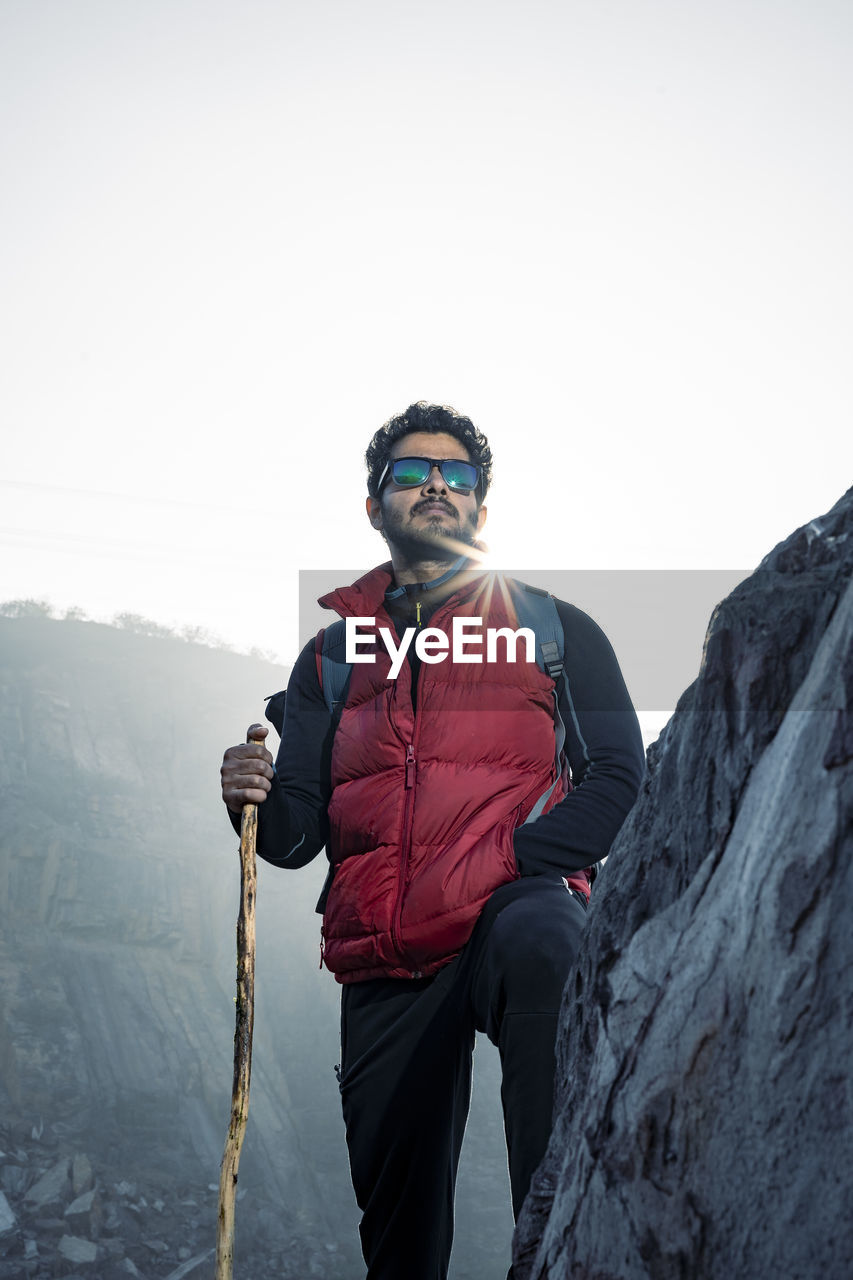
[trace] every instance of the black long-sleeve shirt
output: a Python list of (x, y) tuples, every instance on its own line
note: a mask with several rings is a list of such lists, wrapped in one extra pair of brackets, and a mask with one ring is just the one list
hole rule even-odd
[[(521, 875), (568, 875), (590, 866), (606, 855), (636, 797), (644, 768), (644, 754), (639, 725), (612, 647), (601, 629), (589, 616), (570, 604), (555, 601), (565, 634), (564, 674), (558, 705), (566, 732), (565, 748), (574, 789), (547, 813), (515, 830), (514, 850)], [(318, 679), (313, 639), (300, 653), (288, 685), (282, 741), (277, 756), (272, 790), (258, 812), (258, 854), (273, 865), (291, 868), (303, 867), (324, 848), (328, 835), (327, 809), (331, 793), (330, 766), (335, 727)], [(414, 659), (413, 645), (406, 661)]]

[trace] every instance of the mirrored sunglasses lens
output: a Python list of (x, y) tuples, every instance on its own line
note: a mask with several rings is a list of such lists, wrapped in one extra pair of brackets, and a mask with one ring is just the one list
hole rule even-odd
[(472, 464), (459, 460), (450, 460), (443, 463), (441, 469), (445, 481), (451, 489), (472, 489), (476, 486), (478, 478), (477, 468)]
[(422, 484), (429, 473), (429, 464), (425, 459), (415, 458), (402, 458), (394, 461), (392, 468), (392, 475), (395, 482), (401, 486), (411, 486)]

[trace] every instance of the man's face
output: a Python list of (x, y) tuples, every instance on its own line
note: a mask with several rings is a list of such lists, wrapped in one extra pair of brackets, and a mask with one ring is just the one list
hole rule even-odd
[[(448, 488), (438, 468), (434, 467), (422, 486), (400, 489), (389, 475), (377, 500), (368, 499), (367, 509), (372, 526), (381, 532), (393, 549), (410, 558), (457, 555), (476, 540), (486, 518), (486, 507), (478, 507), (475, 490), (466, 495)], [(445, 433), (414, 432), (403, 437), (392, 446), (390, 459), (416, 456), (434, 459), (461, 459), (471, 461), (469, 453), (453, 436)]]

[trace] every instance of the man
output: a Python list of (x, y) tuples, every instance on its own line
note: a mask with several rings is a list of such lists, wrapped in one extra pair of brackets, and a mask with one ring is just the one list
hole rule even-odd
[[(284, 728), (275, 769), (258, 724), (248, 731), (253, 741), (225, 752), (221, 790), (236, 826), (243, 803), (259, 803), (259, 855), (282, 867), (301, 867), (326, 846), (331, 866), (323, 897), (325, 962), (343, 985), (341, 1093), (368, 1280), (443, 1280), (452, 1242), (454, 1185), (468, 1108), (474, 1030), (484, 1031), (499, 1048), (513, 1208), (517, 1215), (551, 1129), (555, 1035), (562, 990), (580, 943), (592, 865), (605, 855), (635, 798), (644, 765), (639, 727), (611, 647), (596, 624), (572, 605), (556, 602), (565, 642), (565, 672), (557, 683), (559, 717), (555, 716), (554, 680), (534, 661), (514, 660), (504, 636), (485, 662), (473, 642), (449, 653), (456, 626), (471, 640), (477, 620), (494, 629), (517, 627), (521, 587), (478, 570), (476, 545), (485, 520), (492, 457), (485, 436), (453, 410), (419, 402), (378, 430), (368, 450), (368, 519), (389, 545), (391, 561), (321, 601), (378, 638), (372, 648), (356, 648), (343, 707), (329, 711), (323, 689), (322, 639), (302, 650), (288, 688)], [(558, 723), (566, 730), (564, 753), (554, 750)]]

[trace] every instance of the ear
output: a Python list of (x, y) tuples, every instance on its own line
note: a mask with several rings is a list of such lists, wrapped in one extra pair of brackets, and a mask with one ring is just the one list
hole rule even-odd
[(374, 499), (368, 496), (366, 500), (366, 512), (371, 525), (374, 529), (381, 532), (382, 528), (382, 521), (381, 504), (379, 499)]
[(487, 507), (484, 505), (479, 508), (477, 515), (476, 533), (479, 535), (486, 523), (487, 517)]

